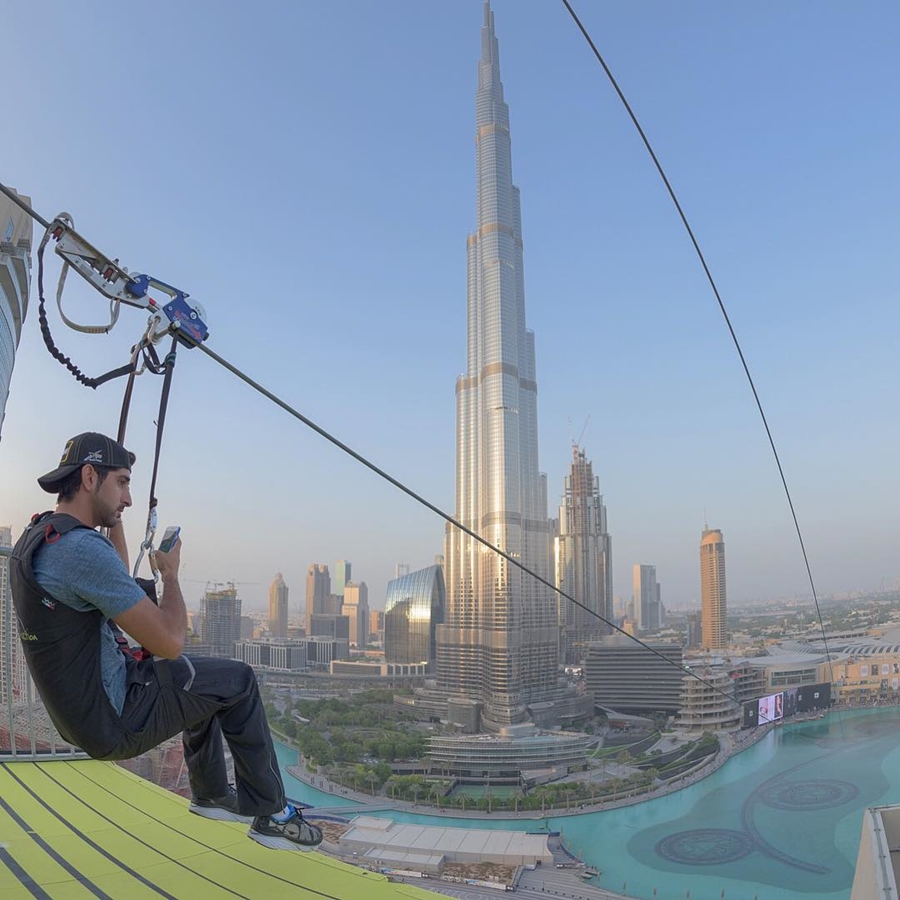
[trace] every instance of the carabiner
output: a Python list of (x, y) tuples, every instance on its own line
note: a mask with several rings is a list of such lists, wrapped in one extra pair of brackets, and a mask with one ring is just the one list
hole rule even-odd
[(154, 550), (153, 545), (158, 522), (157, 515), (157, 510), (154, 505), (150, 510), (148, 516), (148, 522), (144, 540), (140, 546), (140, 550), (135, 563), (132, 577), (137, 578), (139, 569), (145, 552), (147, 551), (155, 583), (159, 581), (159, 572), (155, 565)]

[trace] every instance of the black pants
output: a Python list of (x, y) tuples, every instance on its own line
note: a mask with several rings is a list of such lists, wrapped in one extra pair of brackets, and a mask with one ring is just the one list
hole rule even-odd
[(148, 660), (128, 666), (126, 697), (122, 714), (122, 721), (132, 733), (134, 744), (127, 756), (139, 755), (181, 732), (191, 788), (195, 797), (206, 799), (222, 797), (227, 793), (228, 783), (222, 738), (227, 742), (233, 759), (240, 813), (248, 816), (265, 815), (281, 811), (286, 803), (282, 781), (255, 675), (251, 667), (239, 661), (216, 658), (191, 657), (195, 672), (193, 680), (185, 690), (192, 674), (186, 660)]

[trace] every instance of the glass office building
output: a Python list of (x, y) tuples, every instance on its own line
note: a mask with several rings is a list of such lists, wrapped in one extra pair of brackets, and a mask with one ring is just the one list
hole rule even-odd
[[(27, 311), (31, 272), (32, 218), (5, 196), (0, 195), (0, 436), (2, 436), (2, 427), (17, 347), (20, 339), (23, 322)], [(22, 200), (30, 204), (30, 198), (22, 196)]]
[(386, 663), (413, 664), (432, 664), (435, 658), (435, 636), (437, 626), (444, 621), (445, 601), (445, 588), (442, 569), (437, 564), (392, 580), (388, 585), (384, 616), (384, 646)]

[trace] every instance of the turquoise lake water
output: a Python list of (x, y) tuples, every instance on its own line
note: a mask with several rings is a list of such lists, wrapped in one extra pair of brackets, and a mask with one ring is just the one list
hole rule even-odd
[[(728, 760), (716, 773), (685, 789), (629, 807), (579, 816), (555, 816), (542, 820), (563, 832), (566, 846), (602, 872), (599, 885), (634, 897), (667, 900), (701, 900), (722, 900), (753, 900), (847, 900), (850, 893), (864, 808), (900, 802), (900, 708), (845, 711), (817, 721), (779, 727), (748, 749)], [(399, 812), (379, 814), (401, 821), (484, 829), (536, 830), (542, 821), (498, 819), (454, 819)], [(350, 801), (309, 787), (284, 773), (288, 795), (315, 805), (355, 805)], [(297, 758), (293, 750), (277, 747), (282, 768)]]

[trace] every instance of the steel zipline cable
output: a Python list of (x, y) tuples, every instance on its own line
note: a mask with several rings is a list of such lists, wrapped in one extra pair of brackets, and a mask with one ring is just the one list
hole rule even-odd
[(834, 683), (834, 674), (818, 597), (801, 529), (783, 468), (763, 406), (744, 354), (720, 293), (697, 239), (673, 188), (649, 140), (625, 95), (589, 33), (568, 0), (561, 1), (591, 49), (624, 107), (654, 164), (674, 205), (696, 253), (716, 300), (739, 358), (764, 427), (777, 468), (797, 536), (812, 594), (832, 683)]

